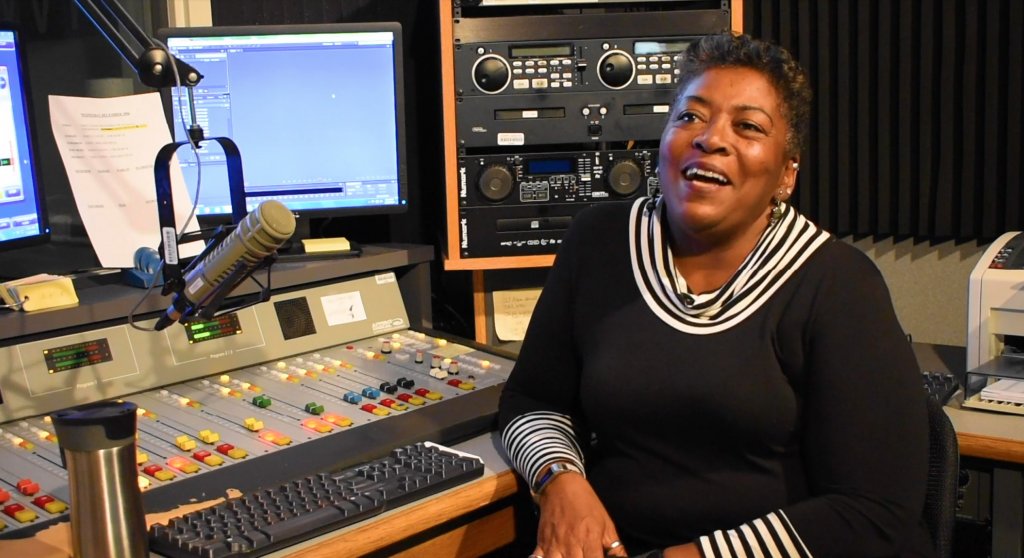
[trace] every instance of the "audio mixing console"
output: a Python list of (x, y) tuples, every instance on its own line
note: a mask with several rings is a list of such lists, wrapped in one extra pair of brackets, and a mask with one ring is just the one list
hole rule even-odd
[(138, 404), (138, 478), (147, 512), (166, 510), (180, 504), (222, 497), (226, 489), (251, 490), (309, 474), (338, 469), (378, 457), (395, 446), (426, 440), (451, 443), (491, 429), (498, 396), (513, 363), (507, 358), (411, 328), (392, 272), (275, 295), (269, 302), (203, 323), (169, 328), (161, 332), (142, 332), (123, 325), (85, 330), (0, 348), (0, 442), (0, 537), (25, 536), (48, 524), (68, 518), (69, 481), (47, 413), (76, 404), (118, 397)]

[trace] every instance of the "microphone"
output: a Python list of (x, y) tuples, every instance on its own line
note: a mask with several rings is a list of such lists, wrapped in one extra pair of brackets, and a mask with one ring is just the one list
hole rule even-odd
[(238, 278), (246, 277), (268, 256), (272, 254), (292, 236), (296, 225), (294, 215), (281, 203), (275, 200), (268, 200), (261, 203), (240, 222), (236, 228), (197, 265), (188, 272), (184, 279), (184, 288), (175, 294), (174, 299), (164, 315), (156, 321), (155, 330), (159, 331), (180, 320), (193, 314), (196, 310), (214, 297), (221, 298), (232, 291), (238, 284)]

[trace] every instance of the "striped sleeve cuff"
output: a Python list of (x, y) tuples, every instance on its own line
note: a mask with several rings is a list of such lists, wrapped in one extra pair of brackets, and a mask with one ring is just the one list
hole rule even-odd
[(812, 556), (783, 512), (779, 510), (730, 530), (721, 530), (699, 538), (699, 545), (702, 555), (707, 558), (808, 558)]
[(549, 464), (559, 461), (567, 461), (584, 470), (584, 463), (581, 449), (572, 428), (571, 420), (569, 416), (551, 412), (543, 411), (529, 413), (519, 416), (507, 425), (502, 434), (502, 440), (516, 470), (531, 484), (541, 470)]

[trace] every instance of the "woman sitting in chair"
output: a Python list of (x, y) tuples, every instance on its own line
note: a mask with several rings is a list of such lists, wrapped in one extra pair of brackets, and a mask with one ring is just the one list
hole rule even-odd
[(816, 226), (789, 205), (806, 142), (811, 96), (804, 72), (784, 49), (744, 36), (721, 35), (703, 38), (683, 55), (679, 91), (661, 140), (659, 167), (662, 195), (628, 204), (600, 204), (578, 216), (567, 235), (532, 318), (519, 359), (501, 397), (500, 422), (509, 456), (534, 492), (540, 513), (535, 557), (553, 558), (649, 555), (669, 558), (727, 556), (930, 556), (933, 552), (921, 519), (927, 464), (927, 426), (918, 368), (880, 273), (865, 255)]

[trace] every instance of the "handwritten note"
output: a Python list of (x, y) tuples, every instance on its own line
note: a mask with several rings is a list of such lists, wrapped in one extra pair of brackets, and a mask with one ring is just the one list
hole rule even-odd
[(329, 326), (332, 326), (362, 321), (367, 318), (365, 307), (362, 300), (360, 292), (354, 290), (353, 292), (343, 293), (321, 297), (321, 303)]
[(496, 337), (502, 342), (523, 340), (533, 311), (541, 292), (541, 288), (532, 288), (530, 289), (518, 289), (499, 291), (493, 291), (492, 296), (494, 311), (494, 323)]
[[(107, 98), (49, 97), (52, 130), (67, 173), (77, 207), (96, 254), (104, 267), (132, 268), (134, 252), (141, 247), (157, 248), (160, 238), (154, 172), (154, 163), (158, 150), (172, 141), (157, 92), (140, 95)], [(191, 207), (191, 199), (179, 166), (172, 161), (171, 179), (176, 225), (180, 229), (185, 223)], [(179, 256), (197, 255), (203, 246), (200, 241), (179, 248)], [(188, 230), (198, 230), (194, 219)]]

